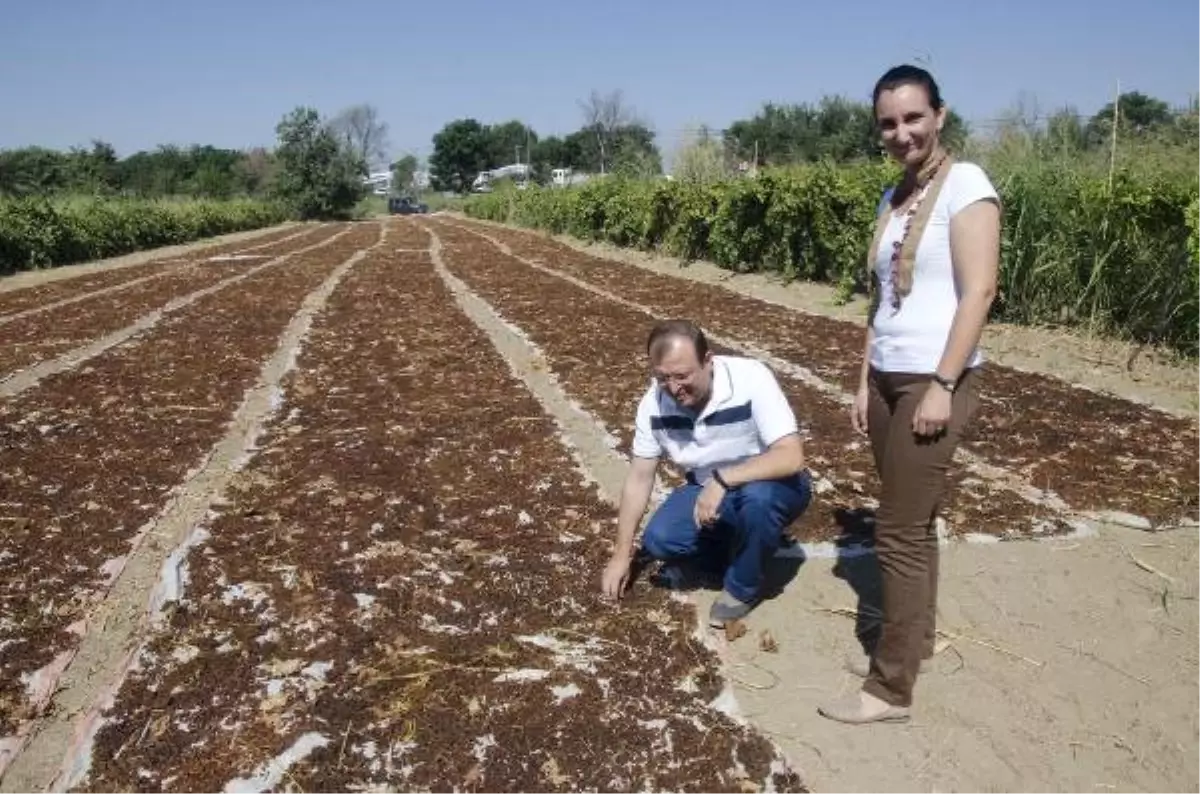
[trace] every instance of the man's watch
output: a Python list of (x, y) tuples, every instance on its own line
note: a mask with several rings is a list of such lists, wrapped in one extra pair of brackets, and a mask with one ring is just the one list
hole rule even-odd
[(935, 371), (932, 376), (933, 380), (950, 393), (953, 394), (957, 387), (957, 383), (955, 380), (944, 377)]
[(732, 491), (733, 487), (728, 484), (718, 470), (714, 469), (711, 476), (727, 491)]

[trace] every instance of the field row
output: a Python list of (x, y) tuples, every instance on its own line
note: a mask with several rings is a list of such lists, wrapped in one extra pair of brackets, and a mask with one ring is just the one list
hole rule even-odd
[(133, 265), (115, 268), (102, 269), (92, 273), (54, 280), (38, 286), (0, 292), (0, 319), (17, 313), (37, 309), (104, 289), (113, 289), (130, 282), (166, 272), (167, 265), (216, 257), (252, 253), (260, 249), (306, 233), (307, 227), (288, 227), (283, 229), (256, 235), (252, 240), (221, 243), (210, 245), (174, 257), (158, 257)]
[(153, 528), (155, 516), (216, 444), (301, 303), (355, 252), (361, 252), (316, 316), (254, 449), (202, 523), (192, 528), (165, 566), (148, 634), (119, 688), (109, 707), (83, 716), (57, 782), (77, 790), (207, 790), (417, 788), (556, 790), (585, 788), (798, 789), (769, 742), (708, 706), (722, 688), (715, 659), (692, 632), (694, 615), (679, 602), (642, 586), (621, 610), (600, 602), (595, 581), (613, 527), (612, 513), (578, 469), (556, 426), (471, 321), (456, 306), (427, 252), (431, 236), (410, 221), (392, 221), (381, 245), (378, 225), (357, 225), (332, 242), (200, 299), (146, 333), (7, 402), (0, 422), (21, 465), (3, 481), (10, 521), (0, 555), (20, 581), (5, 579), (3, 601), (20, 605), (0, 635), (6, 717), (0, 736), (23, 730), (36, 715), (27, 683), (55, 672), (85, 631), (87, 610)]
[(23, 723), (40, 712), (83, 635), (98, 628), (89, 624), (89, 613), (122, 570), (131, 550), (143, 541), (150, 523), (169, 497), (225, 431), (227, 421), (300, 302), (341, 261), (379, 239), (378, 225), (353, 228), (328, 246), (290, 258), (286, 265), (249, 274), (236, 290), (213, 292), (167, 318), (164, 322), (72, 370), (45, 379), (34, 388), (0, 403), (0, 449), (8, 463), (0, 473), (2, 531), (0, 542), (0, 736), (14, 736)]
[[(1016, 474), (1035, 487), (1056, 493), (1077, 510), (1116, 509), (1146, 517), (1160, 525), (1198, 517), (1197, 423), (1103, 394), (1077, 388), (1060, 381), (988, 362), (983, 375), (980, 413), (964, 444), (967, 450)], [(536, 234), (469, 222), (455, 222), (453, 226), (492, 238), (515, 255), (628, 299), (659, 315), (690, 317), (715, 333), (746, 342), (809, 371), (849, 394), (856, 388), (863, 341), (862, 325), (804, 313), (708, 284), (690, 282), (586, 254)], [(795, 408), (812, 423), (817, 444), (836, 441), (842, 449), (854, 443), (843, 411), (832, 424), (825, 421), (827, 399), (798, 389)], [(636, 334), (644, 330), (645, 319), (628, 326), (636, 315), (624, 311), (621, 323), (608, 322), (612, 335), (628, 327), (620, 352), (628, 354), (641, 349)], [(596, 301), (595, 296), (559, 286), (524, 267), (529, 283), (575, 296), (578, 302)], [(531, 288), (511, 283), (503, 288), (511, 292)], [(628, 416), (621, 416), (618, 427), (628, 424)], [(864, 471), (857, 462), (850, 470)]]
[[(8, 342), (0, 352), (0, 379), (73, 349), (88, 341), (126, 327), (150, 312), (167, 306), (173, 299), (236, 280), (273, 262), (275, 257), (291, 254), (305, 247), (322, 244), (339, 233), (337, 227), (329, 226), (306, 231), (256, 248), (252, 254), (244, 250), (237, 254), (197, 254), (181, 261), (158, 264), (148, 268), (152, 272), (126, 280), (116, 291), (111, 288), (82, 293), (64, 306), (60, 299), (48, 310), (31, 313), (27, 310), (9, 323), (0, 316), (0, 326)], [(221, 256), (237, 256), (227, 260)]]
[[(614, 436), (617, 449), (627, 455), (632, 438), (632, 411), (647, 383), (648, 373), (643, 353), (645, 335), (654, 318), (646, 312), (596, 295), (590, 290), (519, 261), (467, 229), (440, 223), (437, 228), (450, 254), (449, 269), (527, 335), (538, 348), (567, 394), (604, 423)], [(807, 460), (815, 476), (818, 499), (792, 530), (803, 541), (827, 540), (870, 531), (861, 523), (862, 508), (874, 505), (873, 467), (868, 444), (850, 431), (844, 406), (820, 389), (787, 372), (779, 372), (781, 384), (803, 425)], [(956, 487), (945, 509), (953, 531), (1022, 536), (1070, 531), (1066, 518), (991, 481), (962, 470), (955, 473)], [(741, 352), (716, 345), (716, 352)]]

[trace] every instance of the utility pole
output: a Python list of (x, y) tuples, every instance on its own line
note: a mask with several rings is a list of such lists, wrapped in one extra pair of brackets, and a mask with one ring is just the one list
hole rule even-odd
[(1109, 192), (1111, 194), (1115, 168), (1115, 163), (1119, 117), (1120, 82), (1118, 78), (1116, 85), (1116, 92), (1114, 100), (1111, 143), (1110, 168), (1108, 183)]

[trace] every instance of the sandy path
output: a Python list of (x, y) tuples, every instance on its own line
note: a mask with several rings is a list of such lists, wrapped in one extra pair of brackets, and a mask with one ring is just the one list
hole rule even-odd
[[(957, 543), (944, 548), (941, 567), (939, 630), (986, 641), (1041, 664), (1036, 665), (960, 638), (936, 658), (934, 670), (918, 680), (914, 719), (908, 726), (841, 726), (816, 715), (820, 701), (860, 684), (840, 667), (845, 654), (857, 648), (853, 620), (819, 609), (856, 606), (858, 589), (869, 593), (875, 558), (837, 561), (808, 560), (781, 597), (760, 607), (750, 618), (750, 635), (729, 647), (728, 662), (743, 713), (780, 743), (814, 790), (1036, 791), (1089, 790), (1196, 791), (1200, 784), (1197, 774), (1197, 533), (1191, 530), (1153, 535), (1110, 526), (1096, 537), (1073, 542), (1017, 542), (985, 546)], [(762, 653), (752, 638), (765, 628), (779, 641), (778, 654)], [(1126, 551), (1174, 578), (1173, 584), (1136, 566)]]
[[(819, 717), (816, 704), (857, 682), (840, 668), (845, 654), (857, 646), (854, 619), (822, 610), (858, 607), (861, 590), (869, 603), (875, 557), (806, 560), (781, 596), (762, 605), (749, 619), (750, 634), (732, 644), (712, 635), (724, 654), (740, 713), (778, 742), (813, 790), (1197, 790), (1197, 534), (1195, 529), (1153, 534), (1102, 524), (1096, 536), (1082, 539), (981, 544), (951, 543), (943, 549), (940, 630), (956, 637), (920, 682), (911, 725), (847, 727)], [(606, 494), (618, 493), (623, 469), (603, 430), (574, 422), (568, 432)], [(532, 349), (520, 354), (508, 349), (519, 336), (503, 329), (502, 319), (477, 315), (501, 344), (499, 349), (529, 372)], [(778, 653), (760, 652), (756, 637), (766, 629), (778, 640)], [(540, 393), (555, 385), (538, 376), (526, 376), (531, 388)], [(701, 593), (694, 598), (703, 615), (713, 594)], [(1173, 581), (1137, 566), (1134, 556)], [(549, 404), (570, 402), (561, 394), (542, 400)], [(1008, 653), (981, 646), (975, 640), (992, 643)]]

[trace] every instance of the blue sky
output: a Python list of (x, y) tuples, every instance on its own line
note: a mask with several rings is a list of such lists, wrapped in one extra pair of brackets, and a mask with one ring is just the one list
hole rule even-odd
[(393, 154), (429, 155), (432, 135), (447, 121), (468, 115), (489, 123), (519, 117), (543, 135), (569, 133), (582, 123), (578, 102), (594, 90), (622, 89), (627, 101), (657, 130), (660, 147), (669, 152), (699, 123), (718, 128), (753, 114), (764, 102), (816, 102), (824, 93), (866, 98), (876, 77), (892, 64), (926, 57), (949, 103), (972, 122), (992, 119), (1025, 95), (1046, 112), (1068, 103), (1089, 114), (1110, 99), (1116, 82), (1180, 105), (1198, 92), (1200, 20), (1197, 0), (1150, 0), (1139, 7), (1127, 0), (1052, 0), (881, 2), (610, 0), (608, 4), (563, 0), (420, 2), (361, 0), (208, 0), (204, 3), (169, 0), (8, 0), (4, 10), (4, 47), (0, 49), (0, 148), (35, 144), (61, 148), (107, 139), (122, 156), (163, 143), (204, 143), (235, 148), (274, 144), (274, 126), (291, 108), (305, 103), (328, 115), (359, 101), (374, 104), (388, 124)]

